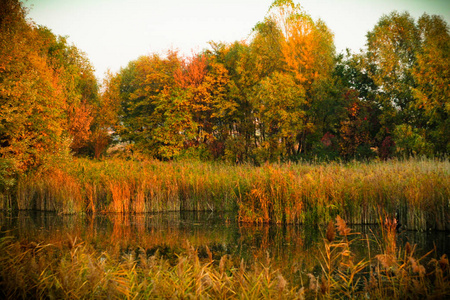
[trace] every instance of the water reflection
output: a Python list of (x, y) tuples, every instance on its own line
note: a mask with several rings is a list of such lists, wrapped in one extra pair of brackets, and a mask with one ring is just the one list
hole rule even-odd
[[(178, 212), (168, 213), (125, 215), (120, 214), (96, 215), (75, 215), (69, 216), (38, 212), (20, 212), (13, 214), (0, 213), (1, 235), (12, 235), (22, 240), (50, 243), (76, 237), (100, 251), (105, 251), (112, 248), (121, 251), (131, 251), (139, 247), (152, 251), (164, 249), (172, 251), (183, 248), (187, 241), (197, 249), (202, 256), (206, 245), (216, 258), (226, 254), (251, 262), (269, 257), (275, 262), (286, 265), (294, 272), (300, 269), (306, 270), (314, 268), (314, 260), (318, 256), (325, 229), (300, 226), (259, 226), (238, 224), (233, 213)], [(417, 244), (417, 251), (423, 254), (435, 248), (437, 257), (447, 252), (449, 248), (449, 232), (419, 232), (405, 231), (398, 235), (399, 245), (403, 245), (408, 241), (412, 244)], [(370, 250), (366, 241), (356, 241), (353, 249), (359, 257), (376, 254), (379, 249), (375, 239), (382, 239), (377, 226), (352, 226), (353, 231), (359, 232), (370, 240)]]

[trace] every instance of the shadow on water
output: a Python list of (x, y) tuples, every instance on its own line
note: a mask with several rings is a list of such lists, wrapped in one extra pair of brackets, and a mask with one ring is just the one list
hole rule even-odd
[[(41, 243), (49, 243), (65, 240), (69, 237), (76, 237), (100, 251), (116, 250), (122, 253), (133, 253), (137, 251), (146, 251), (147, 255), (159, 254), (170, 260), (175, 259), (186, 247), (187, 242), (196, 249), (200, 258), (211, 256), (216, 261), (226, 254), (237, 260), (243, 259), (250, 264), (269, 258), (282, 269), (288, 268), (290, 273), (295, 273), (299, 270), (314, 272), (316, 258), (320, 253), (326, 229), (306, 226), (260, 225), (239, 224), (234, 213), (188, 212), (176, 212), (126, 215), (120, 214), (74, 215), (59, 215), (46, 212), (22, 212), (12, 214), (0, 213), (0, 235), (13, 235), (21, 240), (35, 241)], [(404, 231), (397, 235), (398, 245), (404, 245), (407, 241), (412, 245), (417, 244), (417, 254), (424, 254), (432, 249), (436, 249), (434, 257), (443, 255), (450, 248), (448, 232), (424, 232)], [(367, 242), (360, 240), (353, 245), (356, 255), (361, 257), (374, 256), (379, 250), (379, 244), (375, 241), (382, 238), (380, 230), (377, 226), (351, 226), (352, 230), (370, 239), (369, 248)]]

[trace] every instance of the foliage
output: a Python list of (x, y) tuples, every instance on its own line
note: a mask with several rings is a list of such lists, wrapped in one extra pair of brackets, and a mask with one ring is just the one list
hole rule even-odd
[[(116, 76), (122, 86), (117, 91), (122, 104), (122, 128), (118, 135), (125, 141), (129, 141), (138, 149), (144, 149), (155, 157), (162, 159), (176, 158), (188, 148), (209, 149), (213, 158), (223, 157), (234, 162), (251, 161), (256, 164), (268, 160), (291, 157), (305, 151), (307, 135), (316, 130), (328, 112), (320, 108), (329, 96), (334, 51), (331, 34), (322, 21), (315, 22), (298, 8), (289, 11), (289, 4), (282, 4), (272, 7), (264, 21), (255, 26), (250, 43), (238, 42), (230, 45), (212, 44), (213, 50), (194, 55), (190, 58), (180, 58), (176, 52), (168, 52), (165, 58), (155, 55), (143, 57), (131, 63)], [(276, 89), (281, 89), (284, 93), (276, 93)]]
[(421, 48), (417, 55), (416, 65), (412, 71), (416, 81), (416, 85), (413, 89), (413, 94), (416, 101), (415, 106), (423, 115), (423, 123), (421, 124), (427, 132), (427, 140), (433, 144), (435, 153), (448, 153), (450, 145), (449, 136), (446, 132), (450, 126), (449, 121), (450, 104), (449, 97), (450, 92), (449, 88), (450, 52), (450, 36), (448, 24), (439, 16), (431, 16), (424, 14), (418, 21), (418, 28), (421, 39)]
[[(186, 153), (210, 151), (209, 155), (196, 156), (238, 162), (248, 161), (258, 165), (265, 161), (288, 160), (311, 157), (322, 152), (321, 142), (326, 134), (332, 134), (335, 138), (331, 153), (338, 151), (343, 159), (380, 157), (385, 159), (394, 155), (404, 155), (403, 150), (390, 151), (397, 144), (403, 148), (397, 128), (410, 126), (412, 131), (421, 133), (427, 148), (426, 154), (446, 155), (448, 142), (445, 130), (448, 121), (446, 71), (445, 64), (448, 60), (448, 26), (440, 17), (424, 15), (417, 22), (407, 13), (394, 12), (381, 18), (372, 31), (368, 32), (367, 51), (359, 54), (335, 55), (332, 34), (323, 21), (315, 21), (299, 6), (290, 1), (274, 1), (263, 21), (256, 24), (248, 42), (236, 42), (229, 45), (212, 43), (212, 49), (185, 59), (170, 51), (164, 59), (156, 55), (140, 58), (116, 75), (122, 86), (115, 97), (121, 97), (126, 131), (118, 132), (122, 139), (160, 159), (171, 159)], [(157, 71), (142, 66), (146, 63), (162, 69)], [(164, 63), (169, 68), (161, 74)], [(139, 105), (153, 103), (145, 109)], [(139, 89), (138, 85), (145, 86), (146, 90)]]
[(211, 42), (211, 49), (183, 57), (177, 51), (141, 56), (116, 73), (107, 73), (101, 89), (85, 54), (62, 37), (26, 19), (26, 11), (18, 0), (2, 1), (0, 20), (0, 157), (11, 162), (18, 173), (38, 168), (50, 157), (70, 150), (74, 155), (100, 158), (107, 155), (110, 147), (144, 154), (162, 160), (174, 160), (194, 157), (201, 160), (220, 160), (235, 163), (249, 162), (258, 165), (273, 161), (330, 160), (344, 160), (377, 158), (386, 159), (394, 156), (421, 155), (445, 157), (449, 150), (449, 65), (450, 37), (448, 25), (441, 17), (424, 14), (416, 21), (406, 12), (383, 15), (367, 35), (367, 48), (357, 54), (335, 54), (332, 32), (321, 19), (315, 20), (299, 5), (290, 0), (278, 0), (273, 2), (263, 20), (257, 23), (246, 40), (225, 44)]
[(69, 145), (73, 151), (78, 152), (85, 146), (89, 138), (92, 119), (92, 107), (97, 101), (97, 84), (92, 68), (84, 55), (76, 47), (67, 45), (66, 38), (55, 36), (48, 28), (36, 26), (26, 20), (26, 12), (19, 1), (9, 0), (2, 3), (0, 30), (0, 129), (1, 157), (14, 162), (16, 169), (22, 171), (37, 167), (43, 163), (46, 155), (62, 151)]
[(406, 157), (413, 156), (422, 156), (431, 154), (431, 145), (425, 140), (423, 132), (406, 124), (396, 126), (393, 134), (396, 142), (396, 149), (397, 153)]
[(305, 112), (301, 109), (305, 102), (304, 97), (305, 93), (301, 86), (296, 85), (293, 78), (286, 74), (275, 72), (269, 77), (262, 80), (258, 88), (257, 94), (255, 96), (255, 100), (259, 109), (258, 119), (260, 122), (261, 147), (267, 148), (270, 160), (276, 160), (281, 157), (295, 154), (294, 147), (297, 133), (302, 130), (305, 125), (302, 120)]
[[(2, 158), (0, 158), (0, 195), (8, 194), (12, 188), (13, 188), (15, 183), (15, 179), (12, 175), (17, 171), (15, 170), (14, 169), (13, 161)], [(4, 205), (0, 204), (0, 208), (1, 206), (3, 208)]]
[[(407, 12), (401, 14), (394, 12), (388, 15), (383, 16), (373, 30), (368, 33), (368, 50), (366, 54), (366, 73), (372, 79), (376, 86), (375, 92), (377, 101), (382, 109), (380, 120), (382, 127), (379, 140), (383, 140), (387, 135), (391, 135), (396, 127), (403, 128), (409, 127), (411, 132), (419, 132), (428, 148), (427, 153), (444, 154), (448, 152), (448, 134), (443, 133), (443, 127), (448, 126), (448, 58), (450, 54), (448, 25), (438, 16), (429, 16), (425, 14), (416, 22)], [(402, 145), (403, 141), (394, 138), (396, 144)], [(405, 153), (401, 148), (396, 152)], [(397, 133), (396, 137), (400, 137)]]
[(6, 1), (3, 5), (0, 28), (0, 59), (1, 63), (0, 98), (0, 129), (1, 157), (14, 161), (16, 169), (25, 170), (40, 164), (44, 153), (54, 151), (60, 147), (64, 136), (64, 99), (59, 88), (59, 77), (50, 66), (43, 51), (45, 49), (38, 30), (32, 28), (26, 23), (24, 11), (20, 4), (15, 1)]

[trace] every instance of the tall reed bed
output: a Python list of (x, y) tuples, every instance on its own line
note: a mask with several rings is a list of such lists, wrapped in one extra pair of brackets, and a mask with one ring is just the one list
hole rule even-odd
[[(97, 212), (134, 213), (168, 211), (191, 210), (199, 211), (210, 210), (234, 210), (236, 206), (236, 195), (233, 187), (237, 179), (232, 173), (233, 167), (219, 164), (183, 163), (151, 161), (131, 161), (116, 159), (101, 161), (95, 161), (84, 159), (75, 159), (70, 161), (63, 161), (34, 173), (27, 174), (21, 177), (17, 188), (17, 201), (19, 209), (31, 209), (57, 211), (61, 213), (85, 212)], [(54, 204), (64, 202), (64, 195), (74, 209), (69, 210)]]
[(306, 164), (270, 165), (257, 169), (249, 175), (250, 181), (245, 191), (241, 190), (238, 201), (240, 220), (246, 222), (277, 222), (325, 224), (339, 214), (353, 224), (378, 224), (380, 214), (397, 218), (400, 224), (409, 229), (417, 230), (434, 229), (450, 231), (450, 161), (418, 160), (407, 161), (398, 161), (344, 164), (334, 163), (323, 165)]
[(213, 211), (238, 210), (238, 221), (257, 223), (302, 223), (325, 224), (339, 214), (353, 224), (378, 224), (380, 213), (394, 217), (408, 229), (421, 230), (431, 229), (450, 230), (450, 162), (430, 159), (363, 163), (297, 164), (269, 164), (258, 167), (247, 165), (232, 165), (186, 161), (179, 162), (141, 161), (114, 159), (95, 161), (84, 159), (75, 159), (56, 163), (37, 172), (19, 178), (17, 189), (17, 208), (22, 209), (55, 210), (61, 213), (88, 212), (146, 212), (192, 210), (198, 211), (207, 210)]

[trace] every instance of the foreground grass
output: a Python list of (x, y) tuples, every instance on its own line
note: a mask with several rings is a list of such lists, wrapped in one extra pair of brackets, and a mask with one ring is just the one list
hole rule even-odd
[(377, 224), (381, 212), (395, 218), (408, 229), (423, 230), (433, 229), (450, 231), (450, 161), (411, 159), (413, 160), (363, 163), (297, 164), (268, 164), (261, 167), (246, 165), (235, 166), (218, 163), (141, 161), (116, 159), (97, 161), (82, 159), (56, 162), (39, 171), (22, 176), (18, 181), (16, 203), (8, 204), (20, 209), (30, 209), (52, 211), (63, 213), (90, 212), (145, 212), (191, 210), (199, 211), (206, 210), (216, 211), (237, 210), (240, 222), (267, 223), (300, 223), (325, 224), (339, 214), (353, 224)]
[(412, 246), (408, 244), (399, 248), (395, 241), (395, 223), (387, 218), (383, 225), (383, 234), (377, 242), (381, 250), (380, 254), (357, 261), (353, 249), (353, 243), (362, 237), (350, 230), (342, 219), (338, 216), (335, 223), (329, 223), (323, 245), (319, 250), (315, 260), (320, 271), (316, 273), (301, 270), (293, 276), (286, 276), (286, 269), (280, 268), (267, 257), (251, 265), (237, 257), (227, 255), (217, 258), (208, 247), (200, 251), (186, 242), (183, 252), (176, 257), (170, 259), (158, 253), (151, 253), (141, 246), (132, 251), (109, 250), (105, 251), (96, 250), (88, 243), (72, 237), (54, 242), (16, 240), (11, 237), (3, 237), (0, 241), (0, 297), (10, 299), (27, 298), (86, 299), (147, 298), (202, 299), (332, 299), (340, 298), (359, 299), (422, 299), (426, 298), (443, 299), (450, 295), (450, 268), (446, 255), (432, 260), (429, 254), (424, 257), (417, 257)]

